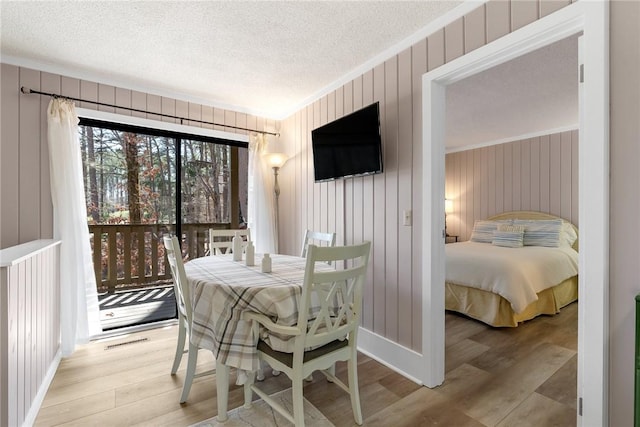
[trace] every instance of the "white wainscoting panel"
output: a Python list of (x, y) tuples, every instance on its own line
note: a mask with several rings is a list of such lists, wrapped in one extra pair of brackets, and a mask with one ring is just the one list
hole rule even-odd
[(35, 417), (60, 360), (59, 343), (60, 345), (59, 241), (51, 240), (37, 240), (0, 250), (0, 349), (0, 426), (32, 425)]

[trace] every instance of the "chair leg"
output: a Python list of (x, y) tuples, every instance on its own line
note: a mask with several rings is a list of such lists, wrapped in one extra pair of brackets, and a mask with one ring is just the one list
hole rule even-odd
[(225, 422), (228, 417), (227, 412), (229, 384), (229, 367), (216, 360), (216, 378), (217, 396), (218, 418), (218, 422)]
[(265, 367), (268, 366), (263, 360), (259, 360), (259, 367), (256, 373), (256, 375), (255, 379), (258, 381), (264, 381), (265, 377), (264, 373), (265, 371)]
[(244, 408), (250, 408), (252, 404), (252, 400), (253, 394), (252, 388), (251, 388), (254, 383), (256, 376), (256, 372), (247, 372), (247, 379), (243, 385), (244, 389)]
[(363, 423), (359, 394), (359, 390), (357, 372), (357, 360), (354, 354), (348, 361), (348, 373), (350, 396), (354, 418), (358, 425), (362, 425)]
[[(331, 375), (335, 376), (335, 367), (336, 369), (335, 363), (331, 365), (327, 370)], [(331, 383), (334, 381), (328, 377), (327, 376), (327, 381)]]
[(174, 360), (171, 372), (172, 375), (175, 375), (181, 363), (182, 357), (184, 353), (184, 347), (186, 336), (186, 329), (180, 318), (179, 325), (178, 338), (175, 356), (174, 355)]
[(197, 346), (193, 345), (189, 342), (188, 357), (187, 368), (183, 388), (180, 403), (185, 403), (188, 397), (192, 383), (194, 378), (197, 361), (198, 350)]
[(292, 380), (292, 395), (293, 411), (294, 423), (296, 427), (304, 427), (304, 410), (303, 385), (302, 378)]

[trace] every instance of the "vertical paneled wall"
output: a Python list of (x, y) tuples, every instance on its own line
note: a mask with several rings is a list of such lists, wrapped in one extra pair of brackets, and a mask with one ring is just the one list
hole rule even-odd
[[(144, 110), (150, 113), (132, 113), (121, 108), (100, 107), (88, 102), (80, 103), (79, 107), (164, 121), (176, 120), (159, 117), (159, 113), (218, 123), (220, 127), (186, 121), (185, 125), (204, 127), (230, 132), (245, 133), (226, 126), (236, 126), (259, 130), (277, 128), (275, 121), (212, 107), (130, 90), (1, 63), (0, 78), (1, 107), (0, 155), (0, 249), (53, 237), (53, 212), (49, 176), (49, 160), (47, 142), (47, 108), (49, 97), (37, 95), (24, 95), (19, 92), (21, 86), (40, 91)], [(50, 363), (51, 350), (56, 355), (59, 347), (59, 318), (43, 317), (50, 331), (45, 333), (51, 348), (29, 345), (34, 334), (25, 328), (33, 328), (35, 323), (13, 321), (7, 326), (3, 317), (0, 326), (11, 328), (18, 346), (7, 351), (3, 341), (1, 357), (3, 362), (9, 357), (15, 358), (17, 369), (0, 371), (0, 417), (5, 417), (9, 410), (15, 422), (6, 423), (0, 418), (0, 425), (20, 425), (30, 407), (34, 395), (41, 385), (41, 371), (49, 367), (32, 367), (33, 362), (45, 359)], [(26, 286), (9, 288), (17, 297), (8, 301), (18, 301), (19, 306), (9, 306), (15, 312), (25, 316), (46, 311), (58, 314), (59, 308), (44, 306), (50, 302), (46, 293), (42, 292), (43, 287), (51, 285), (55, 288), (47, 292), (59, 292), (59, 284), (46, 281), (46, 271), (30, 263), (25, 272), (33, 271)], [(30, 305), (37, 305), (37, 309), (27, 312)], [(26, 283), (20, 275), (17, 279), (21, 285)], [(0, 316), (7, 313), (0, 306)], [(0, 339), (7, 335), (2, 331)], [(37, 377), (33, 369), (38, 369)]]
[(483, 219), (496, 214), (508, 211), (528, 210), (545, 212), (565, 218), (578, 226), (578, 131), (574, 130), (502, 144), (454, 153), (446, 154), (445, 177), (445, 197), (453, 201), (453, 212), (447, 215), (447, 230), (449, 235), (457, 235), (461, 241), (469, 240), (475, 219)]
[[(281, 139), (292, 157), (282, 169), (280, 249), (287, 253), (299, 253), (304, 228), (337, 232), (337, 242), (346, 244), (368, 240), (372, 241), (373, 248), (364, 299), (363, 327), (411, 349), (421, 351), (421, 310), (422, 286), (421, 267), (422, 122), (421, 109), (422, 95), (421, 78), (423, 74), (570, 4), (570, 0), (552, 1), (523, 0), (513, 1), (494, 0), (480, 6), (462, 18), (458, 19), (300, 110), (282, 122)], [(379, 175), (314, 184), (310, 130), (379, 100), (381, 107), (381, 122), (384, 150), (384, 173)], [(413, 222), (411, 226), (401, 225), (404, 210), (412, 210)]]
[(638, 410), (634, 384), (634, 376), (630, 371), (637, 362), (635, 357), (636, 311), (634, 299), (640, 292), (640, 263), (636, 262), (639, 249), (640, 229), (638, 214), (640, 207), (640, 193), (637, 188), (640, 181), (640, 169), (637, 164), (640, 157), (640, 87), (637, 70), (640, 66), (640, 2), (612, 1), (610, 5), (610, 86), (611, 90), (610, 155), (611, 192), (610, 197), (610, 230), (609, 243), (610, 247), (609, 300), (609, 364), (610, 368), (609, 387), (609, 426), (632, 425), (638, 421), (634, 417), (634, 410)]
[(0, 156), (0, 248), (5, 248), (29, 241), (53, 236), (53, 216), (50, 191), (46, 109), (50, 99), (45, 96), (20, 94), (20, 86), (40, 91), (148, 111), (147, 114), (128, 111), (120, 108), (100, 107), (88, 102), (76, 103), (78, 107), (175, 123), (176, 119), (162, 117), (153, 113), (159, 113), (222, 124), (217, 126), (185, 121), (186, 125), (238, 133), (246, 133), (225, 126), (236, 126), (259, 130), (276, 128), (275, 121), (241, 113), (73, 78), (1, 63), (0, 82), (1, 104)]
[(30, 414), (31, 407), (53, 364), (59, 350), (60, 322), (59, 266), (59, 242), (48, 240), (39, 240), (0, 251), (0, 347), (2, 351), (0, 355), (0, 426), (21, 426)]

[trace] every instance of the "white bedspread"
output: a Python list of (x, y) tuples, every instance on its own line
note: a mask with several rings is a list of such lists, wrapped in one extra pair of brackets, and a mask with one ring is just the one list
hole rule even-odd
[(578, 274), (578, 253), (570, 247), (555, 248), (528, 246), (520, 248), (510, 248), (495, 246), (491, 244), (470, 241), (445, 245), (446, 259), (446, 282), (477, 288), (500, 295), (510, 302), (515, 313), (520, 313), (531, 303), (537, 300), (537, 293), (560, 283), (565, 280)]

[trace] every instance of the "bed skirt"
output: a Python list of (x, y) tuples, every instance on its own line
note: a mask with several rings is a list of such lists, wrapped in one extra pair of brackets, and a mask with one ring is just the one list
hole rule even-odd
[(451, 283), (445, 283), (445, 309), (454, 311), (496, 327), (516, 327), (519, 323), (533, 318), (541, 314), (552, 315), (557, 314), (561, 308), (577, 300), (578, 296), (578, 276), (574, 276), (556, 286), (538, 293), (538, 300), (532, 303), (520, 313), (514, 313), (509, 302), (499, 295), (490, 292)]

